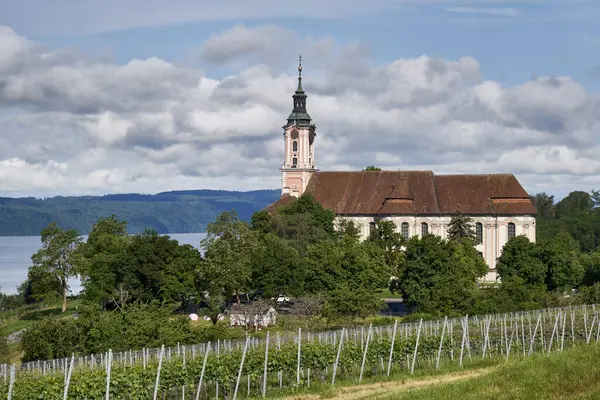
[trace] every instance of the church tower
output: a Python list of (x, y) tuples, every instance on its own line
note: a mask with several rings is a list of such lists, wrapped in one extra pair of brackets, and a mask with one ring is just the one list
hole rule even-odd
[(289, 116), (286, 124), (283, 128), (284, 140), (285, 145), (284, 149), (284, 162), (280, 170), (282, 174), (282, 195), (288, 194), (293, 196), (298, 197), (303, 193), (313, 173), (318, 170), (316, 164), (314, 153), (314, 141), (316, 134), (316, 128), (311, 118), (306, 109), (306, 102), (307, 96), (302, 87), (302, 58), (300, 55), (298, 70), (298, 86), (293, 96), (293, 111)]

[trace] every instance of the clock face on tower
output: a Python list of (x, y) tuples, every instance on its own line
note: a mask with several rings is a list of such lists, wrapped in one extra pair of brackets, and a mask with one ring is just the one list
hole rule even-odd
[(297, 130), (295, 128), (291, 133), (291, 138), (294, 139), (298, 139), (299, 135)]

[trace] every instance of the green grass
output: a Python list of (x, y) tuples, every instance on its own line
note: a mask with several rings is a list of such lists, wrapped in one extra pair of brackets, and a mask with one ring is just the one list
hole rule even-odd
[(561, 352), (555, 352), (548, 356), (539, 353), (527, 358), (515, 358), (505, 363), (500, 359), (482, 361), (480, 359), (465, 365), (465, 369), (460, 369), (455, 365), (446, 367), (437, 371), (427, 368), (415, 371), (415, 375), (409, 375), (405, 372), (398, 372), (391, 378), (378, 376), (366, 378), (361, 386), (354, 381), (340, 381), (333, 390), (329, 384), (317, 384), (307, 390), (294, 394), (282, 394), (279, 398), (291, 400), (340, 399), (349, 400), (476, 400), (485, 399), (504, 400), (557, 399), (576, 400), (585, 400), (600, 399), (600, 344), (593, 343), (588, 346), (581, 346)]
[(559, 353), (554, 353), (549, 356), (538, 354), (534, 357), (523, 360), (516, 360), (502, 365), (492, 373), (477, 377), (433, 386), (427, 388), (411, 390), (400, 396), (396, 393), (378, 399), (415, 399), (470, 400), (483, 399), (600, 399), (600, 345), (594, 344)]
[(16, 317), (9, 319), (0, 329), (0, 335), (5, 336), (26, 328), (38, 321), (45, 318), (63, 318), (74, 314), (77, 307), (82, 304), (82, 300), (79, 299), (69, 300), (67, 311), (62, 313), (60, 304), (54, 304), (43, 310), (34, 310), (26, 311)]

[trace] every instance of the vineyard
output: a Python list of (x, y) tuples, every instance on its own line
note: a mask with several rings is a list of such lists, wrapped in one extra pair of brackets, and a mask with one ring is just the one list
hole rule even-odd
[(534, 353), (562, 351), (565, 347), (596, 342), (600, 339), (600, 321), (597, 308), (592, 305), (483, 316), (477, 316), (383, 326), (371, 326), (316, 333), (299, 332), (288, 335), (269, 335), (264, 339), (250, 338), (240, 341), (222, 341), (186, 346), (83, 356), (74, 355), (68, 359), (24, 363), (18, 371), (13, 364), (0, 366), (0, 392), (3, 399), (31, 399), (231, 399), (271, 397), (307, 388), (314, 384), (334, 386), (341, 381), (361, 382), (366, 378), (393, 374), (401, 372), (412, 374), (415, 370), (438, 369), (450, 366), (461, 367), (488, 359), (527, 357)]

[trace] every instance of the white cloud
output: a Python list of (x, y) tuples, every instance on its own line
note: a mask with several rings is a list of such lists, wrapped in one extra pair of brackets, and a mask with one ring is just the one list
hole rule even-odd
[[(154, 192), (176, 189), (207, 188), (238, 189), (275, 188), (280, 184), (279, 171), (283, 154), (281, 127), (292, 108), (291, 96), (297, 83), (290, 65), (290, 75), (263, 65), (250, 66), (220, 80), (205, 76), (198, 70), (177, 66), (160, 59), (133, 60), (123, 65), (86, 59), (64, 51), (46, 49), (4, 28), (0, 30), (0, 47), (11, 49), (0, 55), (0, 183), (2, 195), (37, 195), (124, 192)], [(245, 57), (265, 57), (265, 52), (290, 47), (287, 40), (305, 45), (304, 86), (308, 94), (308, 108), (317, 125), (316, 157), (321, 170), (360, 169), (372, 163), (388, 169), (432, 169), (437, 173), (468, 173), (515, 172), (529, 190), (562, 193), (568, 190), (600, 187), (600, 165), (596, 159), (600, 146), (600, 99), (569, 77), (539, 78), (511, 88), (483, 78), (478, 61), (468, 56), (453, 61), (423, 55), (414, 59), (399, 59), (385, 65), (377, 65), (368, 57), (368, 49), (358, 42), (343, 48), (330, 39), (303, 37), (291, 31), (287, 39), (272, 40), (267, 33), (282, 30), (274, 26), (251, 28), (237, 26), (207, 40), (203, 49), (223, 47), (217, 62), (228, 62)], [(240, 32), (251, 40), (252, 53), (243, 45), (228, 45)], [(312, 61), (320, 54), (325, 56), (318, 62)]]

